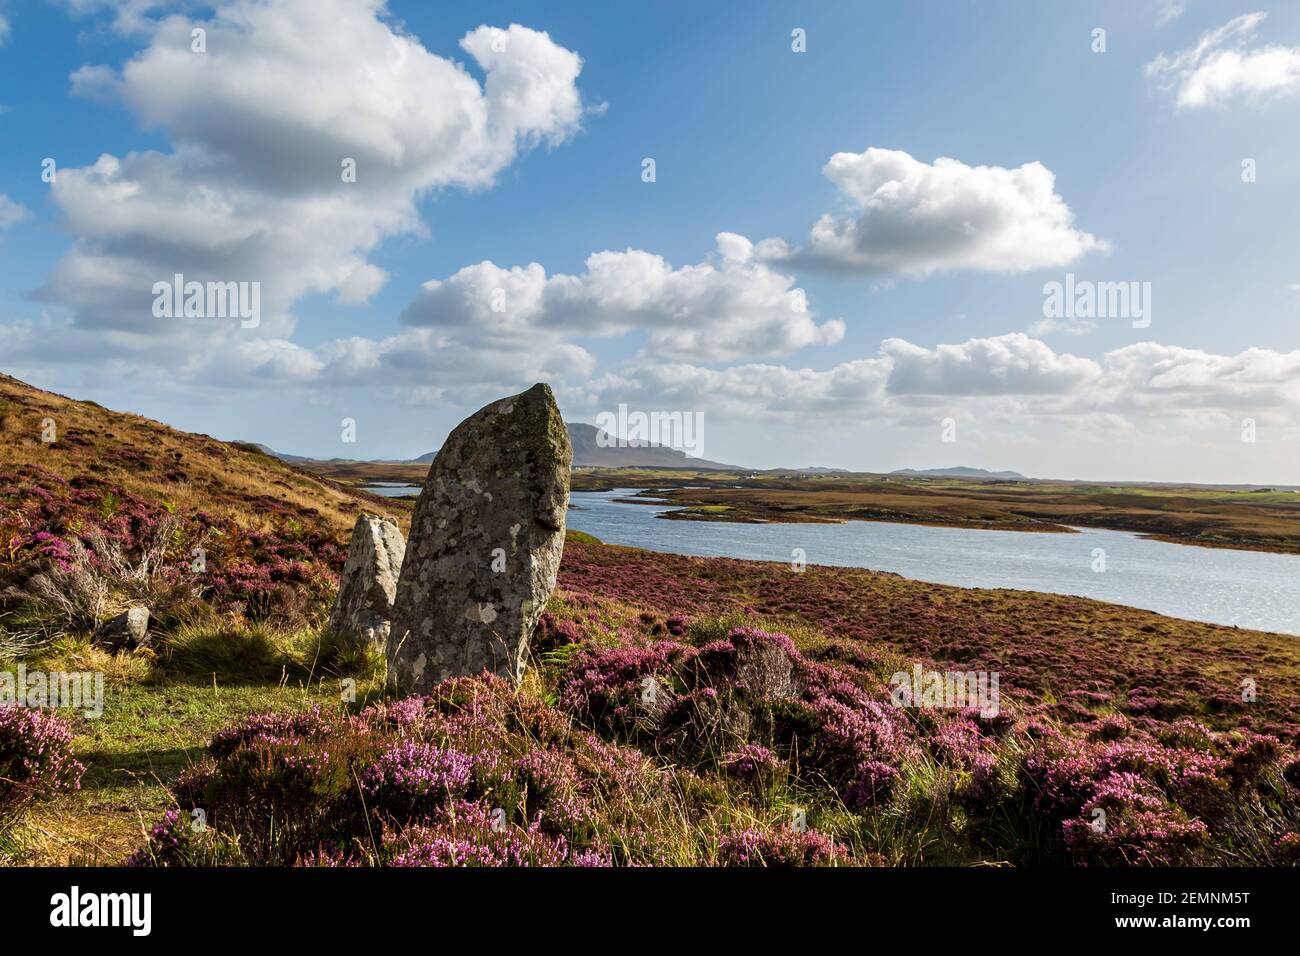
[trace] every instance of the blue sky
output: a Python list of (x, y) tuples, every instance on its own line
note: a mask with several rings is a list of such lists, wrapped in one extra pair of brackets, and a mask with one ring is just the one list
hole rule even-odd
[[(322, 457), (408, 457), (432, 449), (465, 413), (540, 376), (553, 381), (568, 419), (589, 421), (616, 406), (703, 414), (706, 457), (760, 467), (814, 464), (873, 470), (967, 464), (1055, 477), (1300, 483), (1300, 278), (1294, 220), (1300, 194), (1300, 12), (1197, 0), (1083, 4), (777, 4), (378, 3), (370, 0), (192, 3), (0, 0), (0, 225), (0, 368), (39, 385), (195, 430)], [(195, 279), (261, 281), (265, 318), (256, 330), (217, 320), (159, 320), (149, 314), (151, 282), (187, 269)], [(1044, 324), (1044, 283), (1077, 279), (1151, 284), (1150, 326), (1121, 317)], [(822, 216), (859, 244), (850, 252), (815, 242), (809, 231)], [(359, 189), (348, 195), (322, 171), (359, 154)], [(503, 327), (474, 297), (499, 286), (509, 292)], [(804, 290), (809, 311), (791, 316), (783, 304), (792, 289)], [(613, 252), (604, 280), (587, 271), (589, 255)], [(747, 237), (743, 244), (725, 261), (718, 233)], [(208, 31), (203, 54), (185, 49), (194, 26)], [(485, 116), (484, 142), (457, 118)], [(356, 443), (341, 442), (341, 419), (356, 419)], [(58, 182), (41, 181), (43, 158), (57, 160)], [(834, 155), (847, 154), (838, 181), (824, 171)], [(806, 52), (792, 51), (792, 29), (806, 30)], [(655, 160), (655, 182), (642, 181), (644, 158)], [(530, 277), (497, 273), (537, 263)]]

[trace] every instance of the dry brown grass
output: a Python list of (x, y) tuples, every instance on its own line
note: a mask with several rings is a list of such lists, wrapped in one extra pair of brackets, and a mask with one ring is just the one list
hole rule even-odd
[[(271, 498), (302, 514), (318, 513), (341, 537), (347, 536), (361, 510), (409, 520), (409, 506), (351, 489), (328, 478), (315, 476), (245, 445), (219, 441), (208, 436), (185, 433), (140, 416), (108, 410), (92, 402), (81, 402), (38, 389), (0, 374), (0, 466), (36, 465), (67, 480), (91, 473), (145, 499), (159, 500), (183, 514), (198, 511), (233, 518), (254, 531), (267, 524), (257, 503)], [(55, 441), (42, 440), (48, 422), (54, 423)]]

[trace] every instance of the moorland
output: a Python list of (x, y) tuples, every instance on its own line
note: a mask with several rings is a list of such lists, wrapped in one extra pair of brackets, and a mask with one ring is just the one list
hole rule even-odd
[[(1300, 862), (1300, 653), (1293, 637), (1188, 622), (1080, 598), (932, 585), (874, 571), (660, 555), (569, 532), (558, 586), (532, 638), (532, 665), (521, 688), (484, 675), (447, 680), (426, 697), (387, 696), (380, 656), (340, 646), (324, 628), (353, 522), (364, 511), (409, 521), (409, 503), (378, 498), (245, 446), (189, 434), (0, 378), (0, 672), (100, 671), (106, 680), (103, 716), (0, 705), (0, 862), (164, 865), (1033, 865), (1278, 864)], [(999, 709), (896, 707), (890, 677), (915, 668), (1001, 674)], [(110, 650), (93, 637), (103, 619), (139, 603), (152, 610), (151, 639), (136, 650)], [(1253, 506), (1206, 502), (1217, 535), (1246, 534)], [(919, 515), (935, 511), (961, 521), (958, 489), (901, 495)], [(1043, 521), (1009, 490), (988, 497), (1017, 521)], [(822, 498), (822, 521), (852, 502)], [(730, 476), (724, 493), (765, 490)], [(675, 486), (656, 475), (658, 493), (712, 491)]]

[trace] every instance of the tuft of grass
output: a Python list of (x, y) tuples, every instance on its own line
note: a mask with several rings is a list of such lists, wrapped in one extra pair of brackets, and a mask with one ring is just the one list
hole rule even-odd
[(214, 678), (226, 683), (253, 684), (269, 682), (298, 683), (305, 681), (329, 682), (337, 687), (342, 680), (350, 679), (358, 684), (382, 684), (385, 662), (381, 651), (374, 648), (353, 648), (326, 631), (308, 628), (284, 632), (264, 623), (251, 623), (235, 616), (221, 623), (182, 624), (158, 640), (156, 678), (186, 682), (207, 681)]

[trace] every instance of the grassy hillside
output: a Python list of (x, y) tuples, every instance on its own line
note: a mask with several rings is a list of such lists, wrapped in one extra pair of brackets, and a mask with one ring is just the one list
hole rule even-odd
[[(106, 680), (103, 716), (0, 706), (0, 863), (131, 862), (140, 865), (571, 865), (1278, 864), (1300, 862), (1300, 653), (1293, 638), (1190, 623), (1082, 599), (934, 586), (874, 572), (658, 555), (569, 534), (558, 587), (533, 637), (532, 668), (519, 690), (482, 675), (445, 682), (428, 698), (387, 699), (379, 655), (341, 649), (323, 629), (356, 510), (403, 513), (403, 504), (367, 498), (253, 452), (4, 381), (0, 502), (0, 673), (98, 671)], [(1000, 675), (996, 706), (919, 706), (899, 701), (891, 676), (915, 668)], [(121, 607), (139, 603), (154, 611), (152, 640), (143, 648), (111, 652), (90, 639), (96, 624)], [(42, 418), (58, 422), (57, 442), (39, 442)], [(1245, 678), (1259, 696), (1242, 699)]]
[(77, 401), (35, 388), (0, 374), (0, 468), (5, 475), (23, 477), (41, 473), (88, 487), (111, 489), (181, 512), (200, 512), (237, 520), (251, 529), (272, 527), (280, 518), (321, 522), (333, 532), (349, 531), (361, 509), (398, 516), (409, 514), (409, 509), (286, 464), (246, 444), (234, 444), (176, 430), (140, 416), (111, 411), (91, 402)]

